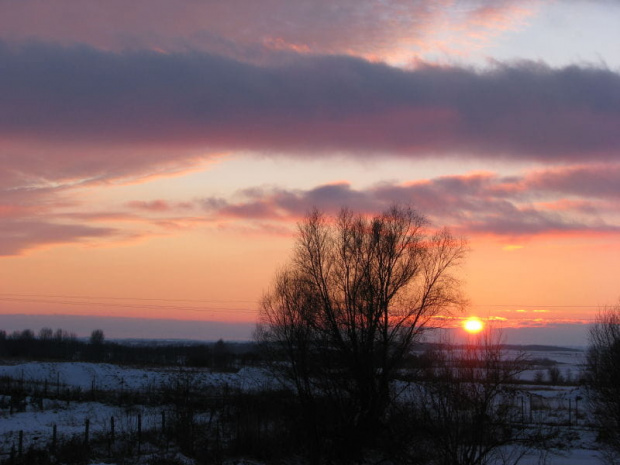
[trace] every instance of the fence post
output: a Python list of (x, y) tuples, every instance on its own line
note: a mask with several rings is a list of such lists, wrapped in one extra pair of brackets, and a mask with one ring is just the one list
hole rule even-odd
[(142, 423), (142, 416), (140, 412), (138, 415), (138, 432), (137, 430), (138, 438), (138, 455), (140, 455), (141, 451), (141, 443)]
[(579, 408), (579, 401), (583, 398), (580, 396), (576, 396), (575, 399), (575, 424), (578, 425), (579, 423), (579, 411), (578, 406)]
[(162, 410), (161, 415), (161, 422), (162, 438), (164, 442), (164, 450), (167, 451), (168, 447), (168, 440), (166, 428), (166, 414), (165, 410)]
[(89, 434), (90, 420), (87, 418), (85, 421), (85, 430), (84, 441), (85, 445), (88, 445), (89, 441)]
[(52, 444), (51, 449), (52, 453), (55, 453), (56, 451), (57, 439), (57, 426), (54, 422), (52, 429)]
[(108, 455), (112, 455), (112, 448), (114, 443), (115, 437), (115, 423), (114, 418), (112, 415), (110, 418), (110, 433), (108, 437), (108, 444), (107, 442), (108, 450)]

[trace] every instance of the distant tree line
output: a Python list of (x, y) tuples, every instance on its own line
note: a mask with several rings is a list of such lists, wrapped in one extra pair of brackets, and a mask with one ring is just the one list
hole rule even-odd
[(212, 343), (196, 343), (192, 342), (156, 344), (152, 343), (124, 343), (105, 340), (104, 332), (100, 329), (93, 330), (88, 340), (79, 339), (76, 334), (60, 329), (43, 328), (37, 333), (30, 329), (26, 329), (9, 333), (0, 329), (0, 358), (7, 359), (62, 361), (102, 362), (118, 364), (162, 365), (175, 365), (193, 367), (207, 367), (223, 371), (232, 370), (242, 364), (246, 365), (256, 363), (257, 355), (253, 343), (227, 343), (222, 340)]

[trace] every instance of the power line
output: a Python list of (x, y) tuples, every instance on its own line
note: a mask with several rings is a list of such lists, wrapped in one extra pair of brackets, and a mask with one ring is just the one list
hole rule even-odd
[(153, 298), (127, 297), (90, 296), (82, 295), (81, 296), (73, 295), (43, 294), (25, 294), (3, 293), (0, 294), (0, 298), (5, 297), (18, 297), (37, 298), (41, 297), (50, 298), (63, 298), (89, 300), (91, 299), (102, 300), (125, 300), (148, 301), (179, 302), (211, 303), (225, 303), (229, 302), (244, 303), (258, 303), (254, 300), (244, 300), (226, 299), (218, 300), (196, 299), (175, 299)]
[[(43, 298), (62, 299), (79, 299), (83, 303), (89, 303), (113, 306), (116, 304), (100, 302), (108, 300), (123, 301), (156, 302), (179, 303), (249, 303), (257, 305), (259, 302), (255, 300), (231, 299), (180, 299), (158, 298), (130, 297), (93, 296), (83, 295), (47, 294), (31, 294), (1, 293), (0, 300), (9, 301), (33, 301), (23, 299), (36, 299), (42, 303), (72, 303), (64, 301), (54, 301), (38, 300)], [(481, 304), (471, 305), (474, 307), (491, 307), (495, 308), (502, 307), (537, 308), (600, 308), (601, 304), (591, 305), (574, 305), (552, 304), (519, 304), (512, 303), (508, 304)], [(154, 305), (137, 305), (135, 307), (176, 308), (196, 309), (196, 307), (186, 307)], [(219, 308), (217, 307), (212, 307), (209, 309), (218, 310), (226, 310), (228, 307)], [(135, 304), (127, 304), (131, 307)], [(128, 306), (126, 305), (117, 305), (120, 306)]]
[(8, 297), (4, 297), (0, 296), (0, 301), (14, 302), (50, 304), (71, 305), (86, 305), (102, 307), (125, 308), (129, 308), (149, 310), (182, 310), (198, 312), (202, 312), (221, 313), (226, 312), (245, 313), (252, 314), (257, 311), (245, 308), (225, 307), (204, 307), (182, 306), (160, 305), (142, 305), (129, 303), (125, 304), (119, 303), (99, 302), (95, 300), (62, 300), (40, 299), (35, 299)]
[[(0, 293), (0, 300), (5, 300), (9, 298), (46, 298), (79, 299), (84, 301), (95, 300), (118, 300), (143, 301), (166, 302), (172, 303), (177, 302), (204, 303), (247, 303), (258, 304), (259, 302), (255, 300), (229, 299), (178, 299), (156, 298), (132, 297), (119, 297), (57, 294), (30, 294)], [(510, 307), (533, 308), (545, 307), (548, 308), (599, 308), (601, 304), (591, 305), (574, 305), (552, 304), (519, 304), (512, 303), (508, 304), (477, 304), (472, 306), (477, 307)]]
[(508, 304), (478, 304), (473, 307), (508, 307), (531, 308), (542, 308), (540, 307), (549, 308), (597, 308), (601, 305), (542, 305), (544, 304), (538, 305), (530, 305)]
[[(0, 296), (0, 301), (26, 303), (92, 306), (114, 308), (126, 308), (148, 310), (168, 310), (187, 311), (205, 313), (222, 313), (229, 312), (251, 314), (257, 314), (257, 309), (237, 307), (176, 305), (142, 304), (134, 302), (195, 303), (218, 303), (222, 304), (231, 303), (249, 303), (257, 305), (258, 301), (237, 299), (177, 299), (130, 297), (115, 297), (50, 294), (28, 294), (4, 293)], [(524, 305), (514, 304), (483, 304), (473, 305), (474, 308), (503, 308), (508, 307), (515, 308), (532, 308), (536, 309), (545, 308), (600, 308), (600, 305), (544, 305), (540, 304), (536, 305), (529, 304)], [(107, 301), (125, 301), (123, 303), (105, 302)]]

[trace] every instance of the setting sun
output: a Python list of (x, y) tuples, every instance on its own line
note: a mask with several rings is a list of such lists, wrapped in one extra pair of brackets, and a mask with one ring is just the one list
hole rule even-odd
[(483, 328), (483, 324), (482, 321), (477, 318), (473, 317), (471, 317), (464, 322), (463, 327), (467, 332), (472, 333), (476, 333), (480, 332)]

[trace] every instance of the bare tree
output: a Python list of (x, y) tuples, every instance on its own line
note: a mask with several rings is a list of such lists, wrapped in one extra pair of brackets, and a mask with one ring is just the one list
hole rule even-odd
[(600, 439), (608, 448), (608, 458), (610, 463), (620, 463), (620, 302), (614, 306), (605, 308), (599, 312), (589, 334), (589, 346), (587, 355), (585, 379), (595, 418), (600, 430)]
[(104, 343), (105, 339), (104, 331), (100, 329), (96, 329), (91, 332), (90, 339), (90, 344), (95, 345), (100, 345)]
[(53, 336), (53, 331), (51, 328), (45, 327), (39, 331), (39, 339), (43, 341), (48, 341), (52, 340)]
[[(432, 234), (428, 232), (426, 218), (409, 208), (394, 206), (383, 214), (367, 217), (343, 208), (337, 217), (326, 216), (317, 210), (312, 211), (300, 225), (291, 262), (276, 277), (272, 289), (263, 299), (257, 338), (263, 345), (279, 352), (286, 362), (278, 365), (285, 378), (292, 382), (310, 417), (317, 415), (317, 399), (324, 406), (328, 403), (332, 423), (338, 425), (333, 433), (345, 434), (359, 443), (370, 444), (382, 425), (393, 397), (391, 384), (415, 342), (434, 316), (449, 313), (464, 303), (454, 271), (462, 261), (467, 249), (465, 241), (454, 238), (446, 228)], [(310, 424), (318, 424), (309, 417)]]
[(413, 385), (411, 402), (426, 439), (424, 443), (433, 463), (444, 465), (483, 465), (489, 463), (517, 464), (525, 453), (540, 446), (554, 434), (551, 430), (526, 424), (521, 400), (523, 395), (516, 383), (519, 375), (531, 365), (523, 352), (509, 353), (501, 344), (501, 334), (488, 330), (466, 345), (457, 345), (448, 342), (440, 345), (429, 358), (432, 362), (424, 381)]

